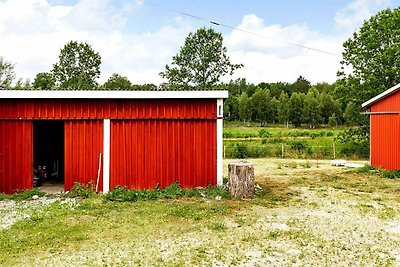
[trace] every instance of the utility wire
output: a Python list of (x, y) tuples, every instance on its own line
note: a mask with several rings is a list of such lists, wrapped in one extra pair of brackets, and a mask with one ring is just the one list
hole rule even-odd
[(193, 18), (198, 20), (207, 22), (214, 25), (227, 28), (236, 31), (248, 34), (262, 38), (272, 40), (278, 42), (284, 43), (289, 45), (309, 50), (316, 52), (322, 53), (333, 56), (341, 57), (340, 55), (329, 51), (312, 47), (307, 46), (292, 42), (284, 40), (271, 37), (253, 32), (225, 24), (209, 19), (201, 17), (181, 11), (169, 8), (147, 0), (137, 0), (135, 1), (140, 2), (144, 4), (149, 4), (168, 11), (174, 13)]

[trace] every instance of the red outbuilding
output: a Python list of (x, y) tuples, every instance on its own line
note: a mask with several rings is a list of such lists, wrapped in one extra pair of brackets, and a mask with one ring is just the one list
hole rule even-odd
[(46, 181), (55, 176), (63, 182), (65, 190), (69, 190), (75, 182), (86, 183), (92, 181), (98, 185), (99, 191), (107, 192), (119, 185), (134, 189), (150, 189), (157, 186), (163, 188), (177, 181), (183, 187), (189, 187), (222, 184), (222, 133), (223, 101), (228, 95), (227, 91), (22, 91), (2, 90), (0, 94), (0, 192), (11, 193), (18, 190), (32, 188), (34, 184), (34, 172), (41, 171), (46, 164)]
[(400, 169), (400, 83), (362, 104), (363, 107), (368, 109), (370, 116), (370, 157), (371, 165), (377, 167), (382, 167), (389, 170), (396, 170)]

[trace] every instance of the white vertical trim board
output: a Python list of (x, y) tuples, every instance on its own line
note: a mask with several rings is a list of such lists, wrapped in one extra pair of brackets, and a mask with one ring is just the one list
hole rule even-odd
[(217, 122), (216, 129), (217, 149), (217, 185), (222, 185), (223, 183), (223, 99), (217, 99)]
[(108, 193), (110, 189), (109, 187), (110, 185), (110, 119), (104, 119), (103, 122), (103, 174), (103, 193)]

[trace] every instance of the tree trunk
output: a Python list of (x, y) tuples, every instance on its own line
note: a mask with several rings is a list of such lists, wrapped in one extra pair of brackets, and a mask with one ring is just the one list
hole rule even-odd
[(252, 163), (247, 161), (248, 162), (233, 163), (229, 164), (228, 167), (229, 174), (228, 179), (228, 189), (232, 197), (237, 198), (252, 198), (254, 194), (255, 190), (254, 168)]

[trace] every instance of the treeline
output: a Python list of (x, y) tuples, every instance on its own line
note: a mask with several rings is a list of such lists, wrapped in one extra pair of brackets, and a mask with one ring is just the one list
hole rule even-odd
[(348, 125), (353, 126), (358, 123), (360, 115), (360, 108), (354, 102), (345, 100), (346, 98), (341, 95), (341, 91), (337, 90), (338, 84), (319, 83), (313, 86), (308, 80), (301, 76), (293, 83), (261, 83), (257, 85), (247, 83), (245, 79), (241, 79), (222, 85), (223, 89), (229, 90), (229, 98), (225, 101), (224, 108), (224, 114), (226, 119), (230, 121), (257, 122), (262, 126), (279, 123), (287, 126), (291, 125), (298, 127), (302, 125), (306, 125), (310, 128), (314, 128), (322, 125), (328, 125), (332, 127), (339, 125)]

